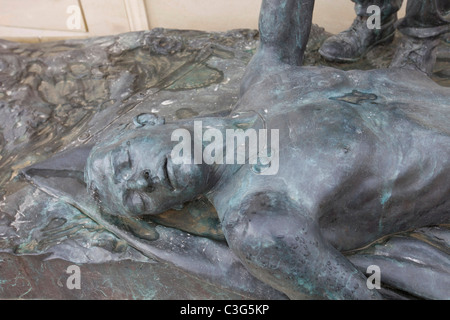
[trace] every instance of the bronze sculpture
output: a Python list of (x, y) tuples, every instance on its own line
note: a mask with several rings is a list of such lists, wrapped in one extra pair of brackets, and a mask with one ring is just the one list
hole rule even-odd
[[(359, 0), (354, 0), (357, 16), (350, 28), (329, 38), (321, 47), (320, 52), (323, 57), (329, 60), (343, 62), (357, 61), (375, 46), (393, 41), (396, 28), (402, 33), (402, 42), (398, 47), (391, 66), (396, 67), (408, 68), (421, 71), (431, 75), (435, 61), (435, 50), (439, 42), (439, 37), (450, 31), (449, 13), (450, 9), (449, 2), (444, 0), (411, 0), (407, 1), (406, 17), (397, 22), (397, 13), (404, 0), (379, 0), (375, 1)], [(368, 28), (368, 18), (373, 12), (369, 8), (374, 5), (380, 8), (380, 28)]]
[[(174, 145), (170, 135), (180, 127), (192, 133), (194, 120), (166, 123), (155, 115), (144, 116), (145, 120), (136, 122), (140, 127), (103, 142), (93, 149), (86, 166), (86, 183), (99, 205), (105, 207), (107, 214), (120, 217), (155, 215), (204, 195), (213, 203), (218, 213), (229, 248), (253, 276), (291, 298), (372, 299), (380, 298), (379, 293), (366, 287), (366, 277), (340, 252), (361, 248), (386, 235), (418, 228), (448, 223), (450, 185), (448, 181), (450, 142), (448, 127), (449, 90), (436, 85), (419, 72), (396, 69), (364, 72), (356, 71), (344, 72), (329, 68), (315, 68), (301, 67), (309, 29), (314, 1), (268, 0), (263, 2), (260, 21), (261, 41), (259, 50), (249, 65), (242, 83), (241, 98), (230, 117), (196, 119), (222, 132), (227, 129), (280, 129), (279, 172), (271, 176), (260, 175), (249, 165), (189, 164), (175, 165), (170, 155)], [(186, 244), (194, 249), (199, 240), (192, 237)], [(448, 297), (444, 289), (441, 295)]]
[[(448, 193), (446, 160), (448, 149), (448, 89), (439, 87), (419, 73), (399, 70), (355, 71), (345, 72), (331, 68), (295, 66), (305, 61), (315, 65), (325, 63), (310, 53), (304, 60), (302, 54), (308, 35), (312, 2), (266, 0), (262, 17), (262, 47), (247, 69), (238, 99), (239, 82), (256, 43), (256, 32), (245, 30), (218, 34), (169, 30), (157, 30), (88, 40), (29, 45), (0, 42), (0, 112), (2, 119), (0, 166), (0, 290), (2, 298), (47, 298), (56, 293), (65, 297), (174, 298), (196, 297), (285, 299), (290, 298), (447, 298), (449, 284), (448, 225), (434, 225), (436, 219), (448, 219), (446, 198), (431, 210), (441, 196)], [(249, 152), (244, 164), (212, 164), (176, 166), (162, 153), (176, 149), (180, 142), (170, 136), (181, 127), (213, 139), (195, 139), (192, 156), (202, 141), (206, 156), (226, 160), (227, 152), (220, 153), (218, 139), (230, 124), (234, 132), (245, 129), (250, 143), (256, 136), (257, 159)], [(103, 280), (83, 281), (81, 293), (64, 292), (61, 263), (39, 262), (38, 254), (51, 261), (59, 259), (80, 265), (84, 278), (90, 269), (103, 276)], [(323, 212), (318, 221), (322, 250), (307, 250), (316, 244), (307, 241), (319, 233), (294, 226), (301, 218)], [(375, 264), (381, 272), (381, 290), (365, 284), (367, 272)], [(347, 267), (351, 269), (360, 288), (339, 285)], [(207, 174), (210, 183), (227, 190), (214, 193), (198, 179)], [(307, 272), (294, 274), (300, 260), (287, 260), (298, 252)], [(266, 273), (276, 276), (277, 271), (293, 271), (287, 279), (271, 280)], [(170, 208), (175, 209), (159, 215), (140, 214)], [(384, 234), (388, 235), (365, 247), (359, 246)], [(22, 174), (32, 185), (21, 180), (17, 173), (31, 164)], [(160, 149), (158, 144), (148, 144), (152, 140), (168, 141)], [(214, 200), (223, 222), (206, 197)], [(182, 280), (186, 270), (195, 282)], [(145, 161), (154, 158), (155, 150), (162, 161)], [(104, 161), (110, 149), (113, 162)], [(90, 153), (90, 159), (85, 182), (84, 171)], [(286, 9), (294, 18), (286, 23)], [(334, 258), (326, 260), (326, 252), (334, 252)], [(35, 265), (19, 272), (33, 259)], [(278, 130), (282, 139), (269, 137)], [(287, 218), (291, 222), (287, 228), (281, 222)], [(331, 268), (343, 260), (343, 268)], [(91, 141), (99, 143), (92, 153)], [(249, 269), (243, 263), (258, 263)], [(320, 33), (313, 27), (312, 38)], [(390, 232), (409, 229), (395, 235)], [(55, 151), (69, 149), (55, 156)], [(319, 211), (311, 210), (315, 203)]]

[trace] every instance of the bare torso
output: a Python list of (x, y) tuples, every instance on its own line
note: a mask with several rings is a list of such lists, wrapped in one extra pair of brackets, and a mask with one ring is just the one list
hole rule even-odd
[[(393, 79), (381, 71), (359, 73), (357, 79), (350, 73), (329, 69), (324, 74), (318, 68), (305, 72), (306, 78), (302, 74), (302, 68), (298, 68), (298, 73), (284, 72), (268, 76), (266, 82), (257, 83), (254, 88), (259, 95), (252, 95), (252, 88), (245, 94), (235, 112), (256, 111), (265, 119), (267, 129), (280, 129), (280, 161), (278, 174), (274, 176), (256, 175), (247, 164), (228, 181), (221, 191), (229, 206), (239, 206), (245, 197), (262, 192), (282, 192), (304, 209), (301, 214), (309, 216), (319, 224), (323, 236), (338, 250), (356, 249), (386, 235), (430, 225), (450, 223), (450, 130), (446, 124), (450, 123), (450, 113), (441, 112), (446, 108), (450, 111), (448, 89), (439, 87), (431, 83), (429, 88), (423, 88), (423, 78), (421, 91), (414, 91), (414, 80), (405, 83), (404, 79)], [(231, 208), (218, 204), (219, 215), (225, 215)], [(310, 90), (308, 83), (320, 84), (318, 90)], [(408, 87), (408, 94), (401, 94)]]

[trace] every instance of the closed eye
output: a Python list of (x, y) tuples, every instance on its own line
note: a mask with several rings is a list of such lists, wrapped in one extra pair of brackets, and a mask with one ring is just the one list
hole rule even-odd
[(130, 174), (132, 168), (132, 164), (131, 157), (129, 151), (130, 150), (123, 150), (123, 149), (113, 154), (111, 158), (113, 171), (114, 171), (114, 181), (117, 183), (125, 179), (126, 180), (128, 174)]

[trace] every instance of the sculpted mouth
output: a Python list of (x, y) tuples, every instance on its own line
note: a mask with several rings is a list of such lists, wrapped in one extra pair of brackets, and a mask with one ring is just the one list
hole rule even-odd
[(145, 203), (143, 194), (136, 190), (132, 190), (127, 192), (124, 197), (124, 202), (127, 208), (128, 207), (134, 213), (138, 214), (144, 212), (145, 208)]
[(163, 166), (164, 180), (166, 181), (169, 188), (172, 191), (176, 190), (176, 182), (173, 175), (173, 168), (170, 166), (170, 162), (168, 156), (166, 156)]

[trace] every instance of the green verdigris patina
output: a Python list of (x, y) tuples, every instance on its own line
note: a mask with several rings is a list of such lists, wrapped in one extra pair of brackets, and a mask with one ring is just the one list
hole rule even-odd
[[(93, 262), (130, 260), (144, 262), (154, 259), (169, 267), (175, 283), (170, 284), (180, 297), (208, 296), (222, 298), (244, 297), (278, 299), (287, 298), (379, 298), (380, 294), (367, 288), (364, 275), (369, 265), (378, 265), (382, 271), (382, 296), (393, 298), (415, 297), (430, 298), (448, 298), (448, 229), (442, 223), (448, 222), (448, 115), (448, 89), (438, 86), (419, 73), (396, 70), (346, 72), (331, 68), (299, 67), (294, 64), (326, 64), (315, 55), (319, 45), (310, 41), (310, 51), (303, 60), (312, 3), (297, 1), (264, 1), (262, 20), (275, 37), (261, 49), (247, 69), (239, 98), (239, 81), (255, 47), (255, 33), (244, 32), (210, 35), (206, 33), (156, 30), (152, 32), (66, 43), (58, 50), (56, 44), (27, 46), (9, 43), (3, 45), (4, 50), (16, 57), (4, 70), (33, 59), (40, 61), (30, 71), (38, 84), (47, 72), (68, 82), (76, 74), (78, 83), (91, 78), (108, 82), (103, 86), (86, 83), (70, 95), (63, 90), (65, 85), (55, 86), (53, 96), (47, 86), (30, 87), (30, 96), (24, 96), (18, 88), (25, 85), (21, 74), (2, 78), (2, 87), (6, 88), (11, 78), (18, 82), (10, 93), (4, 92), (6, 104), (1, 110), (8, 117), (7, 111), (20, 112), (20, 103), (35, 101), (45, 117), (20, 113), (18, 117), (42, 120), (23, 132), (25, 125), (4, 130), (3, 167), (5, 196), (2, 207), (2, 249), (13, 249), (16, 254), (52, 253), (54, 257), (88, 266)], [(280, 167), (276, 176), (262, 176), (250, 165), (202, 166), (172, 175), (177, 168), (148, 170), (162, 162), (156, 160), (162, 151), (171, 150), (176, 143), (170, 139), (173, 131), (182, 127), (193, 130), (193, 116), (207, 128), (279, 129), (280, 135)], [(132, 298), (163, 298), (159, 292), (168, 292), (160, 283), (169, 283), (163, 269), (145, 267), (148, 276), (135, 281)], [(150, 186), (134, 183), (145, 177), (165, 178), (167, 174), (181, 185), (184, 179), (191, 188), (175, 195), (158, 185), (158, 178)], [(376, 59), (338, 67), (347, 69), (380, 67), (388, 65), (389, 53), (375, 54)], [(283, 41), (283, 45), (299, 44), (301, 48), (287, 51), (277, 41), (277, 31), (293, 30), (302, 34), (299, 42)], [(70, 150), (25, 170), (24, 174), (38, 189), (32, 189), (13, 177), (26, 166), (65, 148)], [(263, 17), (271, 16), (271, 10), (277, 10), (281, 21), (284, 14), (293, 13), (294, 26), (275, 24)], [(175, 270), (182, 270), (210, 284), (196, 287), (197, 294)], [(121, 277), (107, 273), (108, 292), (123, 283)], [(113, 150), (117, 151), (111, 166), (95, 166)], [(445, 85), (445, 58), (444, 69), (436, 71), (434, 79)], [(2, 282), (2, 293), (10, 296), (3, 288), (17, 288), (20, 276), (9, 286)], [(209, 183), (204, 185), (197, 179), (211, 171)], [(135, 116), (149, 112), (144, 122), (131, 120)], [(151, 215), (159, 205), (161, 210), (175, 208), (160, 215)], [(120, 171), (125, 174), (112, 183), (107, 181)], [(87, 59), (90, 71), (76, 64)], [(22, 294), (31, 298), (36, 290), (27, 289)], [(89, 153), (86, 183), (82, 178)], [(147, 281), (154, 287), (145, 290), (140, 283)], [(130, 156), (123, 158), (123, 151), (131, 147)], [(97, 65), (89, 60), (88, 56), (98, 57)], [(53, 126), (48, 126), (52, 119), (61, 119)], [(142, 202), (155, 200), (155, 207)], [(89, 184), (95, 196), (87, 194)], [(200, 170), (200, 174), (189, 175), (194, 170)], [(40, 190), (53, 196), (50, 200)], [(142, 195), (141, 187), (150, 192)], [(93, 152), (91, 143), (98, 143)]]
[[(209, 117), (167, 123), (155, 114), (143, 116), (146, 120), (138, 129), (125, 131), (121, 135), (101, 142), (93, 148), (86, 165), (86, 182), (96, 201), (112, 217), (147, 216), (157, 215), (203, 196), (213, 204), (217, 212), (229, 250), (227, 274), (248, 275), (240, 284), (258, 289), (252, 276), (292, 299), (315, 298), (342, 299), (377, 299), (382, 297), (380, 293), (367, 286), (365, 275), (342, 253), (360, 249), (388, 235), (449, 223), (450, 197), (450, 137), (449, 124), (450, 90), (436, 85), (424, 73), (396, 68), (363, 72), (301, 66), (310, 30), (314, 0), (263, 0), (260, 22), (260, 47), (248, 66), (242, 82), (241, 96), (229, 117)], [(253, 130), (276, 130), (279, 139), (257, 150), (259, 162), (251, 163), (252, 149), (247, 156), (248, 162), (244, 164), (216, 161), (210, 164), (198, 160), (195, 145), (203, 146), (207, 130), (198, 132), (195, 127), (201, 121), (205, 128), (214, 128), (215, 141), (238, 129)], [(197, 254), (205, 239), (193, 237), (184, 241), (191, 255), (175, 262), (190, 270), (199, 262)], [(180, 130), (189, 136), (187, 161), (180, 163), (173, 151), (180, 135), (173, 135)], [(444, 286), (434, 288), (435, 295), (448, 299), (448, 269), (443, 268), (441, 273), (431, 275), (433, 282), (444, 281)], [(213, 149), (215, 154), (239, 156), (241, 151), (228, 142)], [(418, 270), (404, 263), (402, 271), (409, 282), (420, 277)], [(166, 233), (149, 233), (150, 240), (160, 240)], [(201, 256), (209, 261), (217, 257), (214, 250)], [(265, 169), (259, 157), (263, 152), (270, 163)], [(448, 256), (444, 252), (438, 257), (448, 265)], [(220, 273), (212, 269), (204, 272), (213, 277)], [(275, 165), (276, 169), (269, 174), (263, 172)], [(191, 153), (191, 135), (195, 151)], [(224, 267), (225, 260), (214, 266)], [(394, 270), (383, 264), (383, 270)]]

